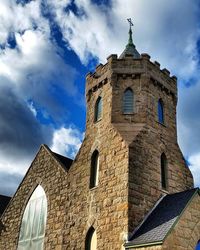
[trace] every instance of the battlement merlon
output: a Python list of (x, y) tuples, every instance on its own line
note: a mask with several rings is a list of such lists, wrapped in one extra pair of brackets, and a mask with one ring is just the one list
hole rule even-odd
[(160, 63), (156, 61), (154, 62), (150, 61), (150, 57), (148, 54), (144, 53), (138, 59), (134, 59), (131, 55), (127, 55), (121, 59), (115, 54), (111, 54), (107, 59), (107, 63), (103, 65), (102, 63), (98, 65), (93, 73), (89, 72), (86, 76), (86, 96), (90, 90), (91, 91), (97, 88), (103, 84), (107, 83), (111, 79), (112, 75), (120, 76), (121, 75), (125, 77), (128, 76), (134, 77), (136, 75), (144, 75), (150, 79), (154, 81), (155, 84), (159, 84), (169, 92), (176, 97), (177, 95), (177, 77), (173, 75), (173, 76), (170, 75), (170, 71), (165, 68), (160, 70)]

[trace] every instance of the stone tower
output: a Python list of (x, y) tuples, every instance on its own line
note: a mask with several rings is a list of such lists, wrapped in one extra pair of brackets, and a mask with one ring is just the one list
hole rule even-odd
[[(122, 198), (128, 202), (128, 233), (132, 232), (138, 224), (142, 220), (149, 210), (163, 194), (178, 192), (189, 189), (193, 187), (193, 178), (189, 169), (186, 164), (177, 142), (176, 110), (177, 102), (177, 78), (174, 76), (170, 76), (170, 72), (165, 68), (161, 70), (158, 62), (151, 62), (148, 54), (139, 54), (132, 41), (132, 32), (130, 27), (129, 34), (129, 41), (124, 51), (120, 56), (114, 55), (109, 56), (105, 65), (100, 64), (96, 68), (95, 72), (87, 75), (86, 89), (87, 107), (86, 137), (92, 137), (91, 144), (98, 144), (102, 149), (109, 145), (102, 155), (105, 162), (102, 161), (102, 168), (99, 172), (106, 190), (112, 184), (113, 193), (111, 196), (115, 201), (120, 199), (118, 191), (125, 192)], [(133, 94), (132, 101), (133, 108), (130, 113), (123, 109), (126, 90), (131, 90)], [(100, 95), (102, 99), (102, 118), (98, 121), (94, 123), (95, 104)], [(104, 176), (107, 172), (107, 178)]]
[[(151, 62), (149, 54), (139, 54), (132, 40), (132, 32), (130, 27), (128, 44), (119, 58), (115, 55), (109, 56), (105, 65), (98, 65), (94, 73), (89, 73), (86, 78), (86, 92), (87, 112), (85, 137), (78, 153), (73, 161), (52, 151), (43, 144), (0, 220), (0, 249), (9, 250), (16, 250), (17, 246), (32, 243), (34, 237), (42, 242), (39, 249), (52, 250), (115, 250), (135, 248), (134, 244), (143, 243), (148, 247), (143, 249), (191, 250), (199, 239), (200, 225), (200, 199), (198, 190), (193, 190), (193, 179), (177, 143), (176, 113), (177, 97), (177, 86), (176, 77), (170, 76), (170, 72), (166, 69), (161, 70), (158, 62)], [(40, 217), (42, 213), (35, 211), (36, 218), (44, 218), (42, 235), (30, 234), (22, 233), (28, 225), (36, 228), (24, 211), (30, 205), (31, 198), (38, 186), (42, 189), (46, 204), (46, 216)], [(147, 231), (151, 234), (160, 236), (155, 239), (149, 238), (148, 244), (152, 245), (153, 239), (155, 247), (149, 248), (144, 236)], [(157, 223), (157, 210), (163, 219)], [(165, 237), (168, 231), (172, 232), (164, 243)], [(147, 217), (146, 223), (147, 227), (143, 230), (143, 226)], [(181, 219), (182, 211), (188, 206)], [(176, 227), (172, 230), (172, 220)], [(160, 224), (164, 230), (160, 230)], [(29, 246), (22, 249), (30, 249)], [(184, 243), (185, 247), (180, 248)], [(190, 249), (186, 246), (190, 244)]]

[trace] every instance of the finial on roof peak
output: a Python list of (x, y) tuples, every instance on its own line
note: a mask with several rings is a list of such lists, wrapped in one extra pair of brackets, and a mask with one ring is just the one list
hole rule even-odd
[(127, 21), (128, 21), (130, 25), (129, 30), (129, 35), (128, 44), (127, 44), (125, 49), (122, 54), (121, 54), (119, 58), (121, 59), (125, 57), (127, 55), (132, 55), (134, 59), (136, 59), (140, 58), (140, 55), (136, 49), (134, 43), (133, 44), (132, 33), (132, 28), (131, 28), (133, 25), (133, 23), (130, 17), (129, 19), (128, 17)]

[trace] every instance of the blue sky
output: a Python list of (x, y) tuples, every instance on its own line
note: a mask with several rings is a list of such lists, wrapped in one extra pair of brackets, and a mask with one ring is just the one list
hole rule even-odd
[(147, 53), (151, 55), (151, 60), (160, 62), (162, 68), (168, 68), (172, 74), (178, 77), (179, 100), (178, 105), (178, 131), (179, 143), (195, 177), (195, 184), (200, 186), (200, 79), (199, 61), (200, 55), (200, 5), (198, 0), (176, 0), (172, 1), (164, 0), (106, 0), (102, 1), (98, 0), (33, 0), (17, 0), (0, 0), (0, 143), (0, 193), (9, 195), (13, 194), (39, 148), (40, 144), (45, 143), (53, 150), (59, 153), (73, 158), (79, 148), (84, 135), (86, 110), (84, 97), (85, 81), (85, 76), (88, 71), (92, 71), (98, 63), (105, 63), (107, 57), (111, 54), (121, 54), (127, 42), (128, 25), (126, 19), (130, 17), (134, 20), (133, 39), (139, 53)]

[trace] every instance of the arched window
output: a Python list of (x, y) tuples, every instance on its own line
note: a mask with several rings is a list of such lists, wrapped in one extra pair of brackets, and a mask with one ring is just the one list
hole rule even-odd
[(85, 250), (96, 250), (97, 248), (97, 237), (95, 229), (92, 226), (88, 231), (87, 235), (86, 236), (85, 246)]
[(133, 113), (133, 102), (134, 96), (133, 92), (131, 88), (127, 88), (124, 92), (123, 97), (123, 112), (124, 114), (128, 114)]
[(98, 185), (98, 180), (99, 164), (99, 154), (97, 150), (95, 150), (92, 155), (91, 159), (91, 163), (90, 178), (90, 188), (92, 188)]
[(39, 184), (31, 196), (26, 206), (23, 216), (21, 224), (19, 239), (18, 246), (17, 250), (34, 250), (32, 249), (42, 250), (44, 241), (46, 223), (47, 211), (47, 201), (45, 193), (43, 189)]
[(100, 97), (99, 96), (95, 104), (95, 115), (94, 120), (95, 122), (101, 119), (102, 115), (102, 98)]
[(200, 250), (200, 240), (199, 240), (195, 248), (195, 250)]
[(161, 183), (162, 189), (165, 189), (166, 191), (167, 187), (167, 159), (164, 153), (162, 153), (161, 158)]
[(158, 121), (163, 124), (164, 124), (164, 112), (163, 103), (161, 99), (159, 99), (158, 104)]

